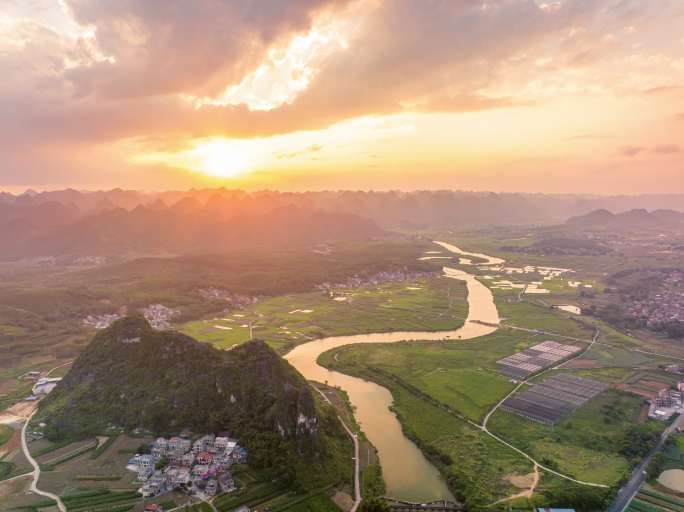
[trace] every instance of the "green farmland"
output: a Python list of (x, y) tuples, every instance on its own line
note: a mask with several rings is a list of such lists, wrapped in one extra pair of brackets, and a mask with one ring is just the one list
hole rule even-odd
[(464, 283), (443, 277), (346, 290), (340, 292), (336, 300), (321, 292), (315, 292), (277, 297), (263, 300), (252, 306), (228, 315), (209, 319), (189, 322), (180, 326), (182, 331), (198, 340), (211, 343), (220, 348), (230, 348), (249, 339), (249, 326), (251, 322), (254, 337), (266, 340), (271, 346), (281, 352), (286, 352), (294, 346), (312, 339), (330, 336), (397, 330), (443, 330), (454, 329), (462, 325), (467, 312)]

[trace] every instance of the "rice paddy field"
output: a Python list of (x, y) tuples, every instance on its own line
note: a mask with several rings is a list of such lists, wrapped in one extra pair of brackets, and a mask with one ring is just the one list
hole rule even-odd
[(435, 278), (341, 290), (333, 297), (321, 291), (283, 296), (265, 299), (250, 307), (214, 318), (189, 322), (178, 326), (180, 330), (198, 340), (211, 343), (220, 348), (229, 349), (250, 339), (250, 324), (254, 338), (261, 338), (282, 353), (303, 342), (329, 336), (398, 330), (443, 330), (454, 329), (462, 325), (467, 312), (465, 285), (459, 281), (439, 277)]

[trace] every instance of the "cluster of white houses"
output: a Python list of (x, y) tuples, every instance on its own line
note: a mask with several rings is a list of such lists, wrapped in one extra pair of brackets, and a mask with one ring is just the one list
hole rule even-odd
[(229, 492), (236, 489), (229, 469), (233, 464), (246, 462), (248, 452), (238, 445), (237, 441), (227, 436), (208, 434), (194, 441), (185, 437), (158, 438), (152, 443), (149, 454), (139, 454), (128, 461), (127, 469), (137, 472), (139, 481), (143, 483), (141, 491), (144, 497), (153, 497), (179, 488), (194, 494), (212, 498), (217, 492)]
[(661, 389), (657, 393), (649, 402), (649, 411), (648, 416), (653, 419), (660, 421), (668, 421), (673, 415), (683, 413), (684, 411), (684, 381), (680, 381), (677, 385), (677, 389), (665, 388)]

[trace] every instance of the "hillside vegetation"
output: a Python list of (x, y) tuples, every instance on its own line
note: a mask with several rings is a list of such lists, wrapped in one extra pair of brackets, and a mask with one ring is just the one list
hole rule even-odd
[(334, 414), (316, 403), (310, 389), (303, 378), (263, 342), (253, 341), (229, 352), (220, 351), (178, 332), (153, 330), (142, 317), (126, 317), (98, 334), (80, 356), (63, 380), (41, 405), (36, 421), (47, 423), (46, 434), (51, 440), (86, 437), (101, 433), (111, 424), (130, 429), (141, 427), (159, 434), (173, 434), (187, 428), (199, 433), (227, 431), (248, 448), (250, 464), (256, 468), (280, 468), (293, 480), (312, 485), (330, 481), (336, 482), (347, 476), (344, 465), (339, 463), (339, 455), (345, 448), (347, 440)]

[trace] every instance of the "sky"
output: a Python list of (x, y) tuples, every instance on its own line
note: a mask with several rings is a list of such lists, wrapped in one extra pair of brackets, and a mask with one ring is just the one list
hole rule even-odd
[(449, 189), (540, 192), (639, 193), (684, 192), (684, 2), (677, 0), (0, 0), (0, 190), (123, 187), (156, 190), (211, 186), (253, 189), (309, 190), (334, 189)]

